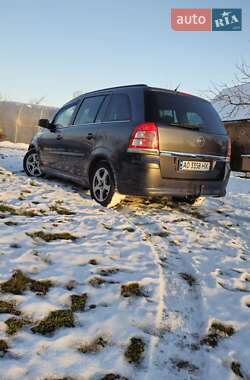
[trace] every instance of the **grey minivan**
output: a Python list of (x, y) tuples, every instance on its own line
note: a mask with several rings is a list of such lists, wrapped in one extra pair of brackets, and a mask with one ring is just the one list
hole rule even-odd
[(200, 196), (209, 196), (220, 197), (225, 195), (230, 171), (230, 139), (217, 113), (207, 100), (184, 93), (141, 85), (134, 85), (105, 89), (84, 94), (68, 102), (57, 112), (51, 121), (42, 118), (39, 122), (39, 126), (45, 128), (44, 133), (39, 133), (34, 137), (24, 158), (24, 169), (28, 176), (39, 176), (46, 174), (64, 178), (80, 184), (85, 188), (90, 188), (91, 196), (99, 203), (106, 206), (110, 203), (115, 191), (128, 195), (151, 196), (171, 196), (191, 202)]

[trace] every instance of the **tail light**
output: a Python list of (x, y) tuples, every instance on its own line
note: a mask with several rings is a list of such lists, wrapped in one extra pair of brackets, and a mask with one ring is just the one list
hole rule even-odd
[(230, 161), (231, 159), (231, 141), (230, 137), (228, 137), (227, 152), (227, 160)]
[(157, 127), (155, 123), (143, 123), (136, 126), (131, 135), (128, 148), (127, 151), (129, 152), (140, 153), (159, 154), (159, 142), (158, 131)]

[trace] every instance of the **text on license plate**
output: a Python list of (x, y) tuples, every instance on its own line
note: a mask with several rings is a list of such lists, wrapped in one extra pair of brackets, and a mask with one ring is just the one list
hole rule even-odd
[(210, 162), (198, 161), (188, 161), (180, 160), (179, 163), (179, 170), (186, 171), (210, 171), (211, 164)]

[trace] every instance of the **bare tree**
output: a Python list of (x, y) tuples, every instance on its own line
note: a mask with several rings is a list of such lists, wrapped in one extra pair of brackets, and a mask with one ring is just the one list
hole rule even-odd
[(35, 98), (30, 99), (30, 102), (29, 103), (37, 105), (41, 105), (42, 101), (43, 103), (46, 98), (46, 96), (41, 96), (43, 97)]
[(236, 66), (237, 70), (231, 83), (223, 83), (219, 85), (213, 85), (213, 88), (208, 91), (208, 98), (213, 99), (213, 103), (217, 106), (218, 110), (222, 112), (227, 117), (231, 117), (236, 115), (240, 111), (245, 110), (249, 115), (250, 99), (250, 66), (244, 62)]

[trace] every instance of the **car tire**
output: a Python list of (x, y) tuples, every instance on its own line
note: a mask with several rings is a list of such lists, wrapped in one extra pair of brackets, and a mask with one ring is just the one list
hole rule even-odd
[(40, 177), (42, 176), (42, 172), (40, 166), (40, 162), (37, 150), (33, 148), (32, 147), (25, 155), (23, 161), (23, 168), (26, 174), (31, 177)]
[(91, 172), (90, 177), (90, 189), (91, 197), (98, 203), (105, 207), (109, 205), (112, 199), (115, 192), (115, 186), (114, 175), (112, 170), (107, 162), (102, 161), (95, 165)]

